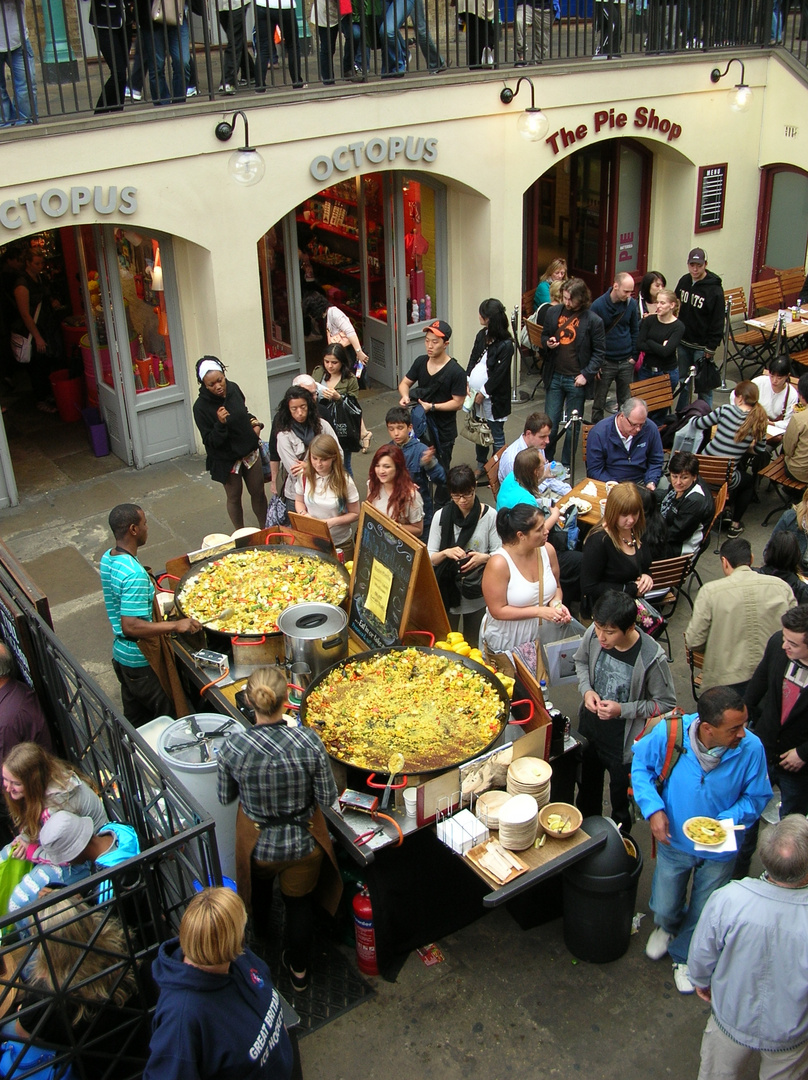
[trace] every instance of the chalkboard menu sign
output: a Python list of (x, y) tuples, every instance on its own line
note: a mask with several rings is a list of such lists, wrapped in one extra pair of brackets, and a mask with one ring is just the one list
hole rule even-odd
[(370, 648), (385, 648), (399, 643), (404, 632), (414, 630), (428, 630), (437, 635), (445, 636), (449, 627), (427, 550), (422, 543), (400, 528), (390, 518), (364, 503), (359, 521), (352, 578), (349, 629)]
[(698, 185), (698, 196), (695, 232), (701, 232), (721, 229), (723, 224), (727, 171), (728, 165), (724, 164), (707, 166), (699, 168)]

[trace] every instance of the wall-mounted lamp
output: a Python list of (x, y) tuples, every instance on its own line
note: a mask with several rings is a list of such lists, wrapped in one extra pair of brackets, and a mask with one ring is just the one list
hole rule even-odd
[(215, 135), (221, 142), (229, 141), (233, 133), (237, 117), (241, 117), (244, 123), (245, 133), (245, 144), (231, 155), (228, 162), (228, 171), (233, 179), (244, 186), (251, 186), (257, 183), (263, 178), (266, 166), (262, 157), (258, 151), (249, 145), (249, 134), (247, 117), (243, 111), (239, 110), (234, 113), (231, 122), (222, 121), (215, 127)]
[(517, 123), (517, 128), (522, 137), (529, 141), (538, 141), (546, 135), (549, 129), (549, 121), (543, 112), (535, 107), (535, 92), (532, 80), (528, 77), (522, 76), (517, 79), (515, 90), (505, 86), (500, 93), (500, 99), (503, 104), (510, 104), (518, 93), (522, 82), (529, 84), (531, 97), (530, 106), (520, 114)]
[(743, 62), (738, 58), (732, 58), (728, 63), (726, 69), (721, 73), (718, 68), (712, 69), (710, 77), (712, 82), (716, 83), (727, 74), (732, 63), (739, 62), (741, 69), (740, 83), (730, 91), (728, 100), (729, 106), (734, 112), (745, 112), (749, 109), (752, 99), (752, 90), (744, 81), (745, 71)]

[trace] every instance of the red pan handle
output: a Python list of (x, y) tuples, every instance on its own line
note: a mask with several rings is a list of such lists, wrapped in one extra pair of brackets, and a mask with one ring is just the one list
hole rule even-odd
[(517, 707), (526, 706), (528, 711), (526, 716), (521, 719), (514, 718), (509, 720), (509, 723), (515, 725), (525, 725), (533, 719), (534, 713), (534, 704), (532, 700), (528, 699), (517, 700), (511, 702), (511, 710), (512, 714)]
[(433, 647), (436, 639), (434, 634), (428, 631), (407, 631), (402, 636), (402, 644), (405, 638), (412, 636), (425, 636), (429, 638), (428, 645), (427, 647)]
[(286, 537), (290, 539), (293, 544), (296, 537), (294, 533), (285, 530), (281, 530), (277, 532), (268, 534), (265, 540), (265, 545), (271, 546), (270, 541), (274, 541), (276, 537)]
[(163, 581), (167, 578), (175, 582), (180, 582), (180, 578), (166, 572), (156, 578), (158, 587), (163, 591), (168, 591), (175, 592), (174, 588), (169, 586), (163, 586)]
[[(373, 772), (367, 777), (366, 782), (367, 786), (371, 788), (383, 790), (388, 787), (387, 783), (374, 783), (373, 781), (377, 773)], [(399, 784), (389, 784), (391, 790), (398, 790), (407, 786), (408, 778), (403, 775), (402, 780)]]
[(265, 643), (266, 639), (265, 635), (263, 635), (259, 638), (253, 639), (242, 639), (237, 636), (233, 637), (232, 644), (242, 646), (260, 645)]

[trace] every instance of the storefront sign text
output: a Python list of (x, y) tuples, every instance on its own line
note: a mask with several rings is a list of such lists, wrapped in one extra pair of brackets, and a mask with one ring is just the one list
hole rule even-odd
[(314, 158), (310, 165), (310, 172), (316, 181), (325, 181), (331, 178), (335, 170), (339, 173), (345, 173), (354, 168), (361, 169), (364, 160), (374, 166), (386, 161), (395, 162), (402, 154), (407, 161), (431, 163), (435, 161), (437, 156), (437, 138), (390, 136), (389, 138), (375, 137), (366, 142), (359, 141), (337, 147), (331, 156), (321, 155)]
[(57, 219), (69, 214), (77, 217), (85, 207), (92, 205), (97, 214), (110, 215), (116, 212), (125, 215), (131, 215), (137, 211), (137, 188), (130, 186), (121, 187), (120, 192), (113, 186), (106, 189), (102, 187), (75, 186), (68, 189), (50, 188), (40, 196), (36, 193), (23, 195), (15, 200), (7, 200), (0, 203), (0, 225), (9, 230), (16, 230), (22, 227), (25, 218), (31, 224), (44, 221), (39, 215), (39, 210), (47, 219)]
[[(660, 117), (653, 108), (643, 107), (635, 109), (633, 121), (633, 128), (655, 131), (667, 136), (668, 143), (682, 135), (682, 126), (668, 119)], [(570, 131), (563, 126), (547, 138), (546, 142), (552, 149), (554, 154), (586, 139), (590, 133), (589, 125), (581, 124)], [(594, 114), (592, 127), (594, 134), (609, 130), (626, 128), (629, 122), (628, 115), (623, 112), (616, 113), (614, 108), (607, 110), (599, 110)]]

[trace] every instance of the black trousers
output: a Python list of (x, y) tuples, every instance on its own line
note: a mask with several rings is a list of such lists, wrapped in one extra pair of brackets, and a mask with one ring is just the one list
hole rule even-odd
[(155, 672), (150, 666), (142, 667), (128, 667), (113, 659), (112, 664), (120, 684), (124, 716), (134, 727), (138, 727), (162, 715), (175, 716), (174, 704), (165, 693)]
[(95, 113), (100, 114), (123, 110), (126, 83), (129, 47), (129, 31), (125, 25), (119, 28), (94, 27), (98, 48), (110, 71), (109, 77), (104, 85), (95, 107)]

